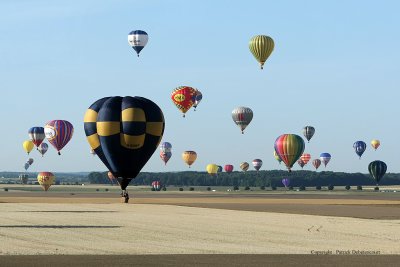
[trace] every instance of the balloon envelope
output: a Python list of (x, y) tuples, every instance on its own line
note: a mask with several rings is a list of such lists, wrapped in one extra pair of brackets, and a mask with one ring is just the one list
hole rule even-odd
[(194, 105), (194, 99), (196, 95), (197, 90), (191, 87), (187, 86), (181, 86), (176, 88), (175, 88), (171, 94), (171, 98), (176, 107), (183, 113), (183, 117), (185, 117), (185, 113)]
[(212, 176), (216, 175), (218, 171), (218, 165), (214, 164), (208, 164), (206, 168), (206, 169), (209, 175), (210, 174)]
[(366, 143), (363, 141), (356, 141), (353, 145), (353, 147), (357, 155), (361, 158), (362, 154), (363, 154), (367, 147)]
[(228, 164), (224, 166), (224, 168), (225, 172), (230, 173), (233, 171), (234, 167), (233, 165)]
[(252, 38), (249, 43), (249, 48), (251, 52), (256, 59), (260, 64), (260, 68), (263, 69), (263, 66), (265, 62), (271, 54), (274, 48), (274, 42), (272, 38), (268, 36), (264, 35), (257, 35)]
[(46, 143), (41, 143), (38, 148), (39, 153), (43, 156), (47, 151), (48, 149), (48, 144)]
[(320, 158), (321, 162), (324, 164), (325, 168), (326, 166), (330, 160), (331, 159), (331, 155), (328, 153), (322, 153), (320, 154)]
[(33, 127), (28, 130), (28, 135), (30, 139), (34, 144), (37, 147), (42, 143), (45, 137), (44, 128), (42, 127)]
[(196, 111), (197, 106), (198, 106), (202, 99), (202, 93), (200, 91), (196, 89), (196, 95), (194, 97), (194, 102), (193, 106), (195, 109)]
[(166, 165), (169, 160), (172, 156), (172, 153), (170, 152), (165, 152), (161, 151), (160, 153), (160, 157), (161, 159), (165, 164)]
[(182, 153), (182, 157), (183, 161), (189, 166), (190, 169), (190, 166), (194, 163), (197, 158), (197, 153), (194, 151), (185, 151)]
[(240, 165), (241, 170), (245, 172), (247, 171), (249, 167), (249, 163), (245, 162), (242, 162)]
[(297, 162), (302, 169), (303, 169), (303, 168), (306, 164), (304, 162), (304, 160), (303, 162), (300, 158)]
[(379, 160), (375, 160), (368, 165), (368, 170), (371, 176), (376, 180), (376, 181), (378, 185), (380, 181), (385, 174), (387, 170), (387, 166), (384, 162)]
[(319, 159), (314, 159), (312, 163), (316, 170), (318, 169), (321, 164), (321, 160)]
[(275, 159), (279, 162), (279, 165), (282, 161), (282, 160), (276, 152), (274, 149), (274, 155)]
[(293, 134), (283, 134), (276, 139), (274, 146), (276, 152), (285, 164), (290, 173), (293, 166), (303, 153), (305, 148), (305, 144), (303, 140), (300, 136)]
[(29, 154), (32, 150), (34, 148), (34, 144), (31, 140), (27, 140), (23, 142), (23, 148), (25, 151), (26, 152)]
[(257, 170), (255, 171), (259, 171), (260, 167), (261, 168), (263, 163), (261, 159), (255, 159), (252, 161), (253, 167)]
[(160, 150), (163, 152), (171, 152), (172, 148), (172, 147), (171, 143), (167, 142), (163, 142), (160, 147)]
[(376, 139), (375, 139), (371, 141), (371, 146), (376, 150), (380, 145), (380, 141)]
[(37, 177), (37, 179), (39, 183), (46, 192), (50, 187), (50, 186), (54, 184), (55, 178), (54, 174), (50, 172), (40, 172)]
[(160, 191), (161, 189), (161, 182), (159, 181), (153, 181), (151, 185), (154, 190), (156, 191)]
[(282, 179), (282, 184), (286, 187), (288, 187), (290, 184), (290, 179), (289, 178), (286, 178)]
[(310, 140), (313, 136), (315, 132), (315, 128), (311, 126), (305, 126), (303, 129), (303, 134), (306, 138), (309, 143)]
[(162, 138), (165, 126), (163, 114), (161, 110), (155, 103), (148, 99), (140, 97), (124, 97), (116, 96), (114, 97), (106, 97), (98, 100), (91, 105), (87, 111), (84, 118), (84, 127), (88, 142), (99, 158), (116, 178), (120, 185), (122, 190), (125, 190), (131, 180), (135, 178), (150, 158), (158, 146)]
[(236, 107), (232, 112), (232, 118), (233, 120), (240, 129), (243, 135), (245, 129), (250, 123), (252, 120), (253, 116), (253, 112), (250, 108), (246, 107)]
[(128, 42), (131, 47), (136, 51), (138, 58), (141, 51), (146, 45), (148, 41), (148, 35), (145, 31), (139, 30), (133, 30), (135, 31), (131, 31), (128, 35)]
[(54, 120), (49, 122), (45, 125), (44, 130), (46, 138), (51, 145), (57, 150), (60, 156), (60, 152), (63, 148), (71, 139), (72, 138), (74, 129), (71, 123), (65, 120)]

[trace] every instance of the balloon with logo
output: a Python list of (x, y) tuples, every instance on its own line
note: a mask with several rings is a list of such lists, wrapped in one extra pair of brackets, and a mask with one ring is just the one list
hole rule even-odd
[(363, 154), (367, 147), (366, 143), (363, 141), (356, 141), (353, 145), (353, 147), (356, 153), (359, 157), (361, 159), (362, 154)]
[(245, 162), (242, 162), (240, 165), (240, 169), (245, 172), (247, 171), (249, 167), (249, 163)]
[(255, 170), (258, 171), (259, 171), (262, 166), (263, 163), (261, 159), (254, 159), (252, 162), (252, 164)]
[(70, 141), (73, 135), (74, 129), (71, 123), (65, 120), (52, 120), (45, 125), (44, 130), (46, 138), (51, 145), (57, 150), (59, 156), (60, 155), (62, 154), (60, 152), (66, 144)]
[(172, 153), (170, 152), (165, 152), (161, 151), (160, 153), (160, 157), (161, 159), (164, 163), (166, 165), (170, 158), (172, 157)]
[(129, 199), (126, 189), (129, 184), (140, 172), (160, 144), (164, 131), (165, 124), (163, 113), (155, 103), (148, 99), (136, 96), (135, 97), (127, 96), (125, 97), (117, 96), (105, 97), (94, 102), (88, 109), (84, 117), (84, 128), (88, 143), (100, 159), (116, 179), (119, 182), (126, 204)]
[(192, 164), (196, 161), (197, 157), (197, 153), (194, 151), (184, 151), (182, 154), (182, 158), (183, 160), (189, 167), (190, 168)]
[(194, 101), (193, 108), (194, 106), (194, 111), (196, 111), (197, 106), (198, 106), (202, 99), (202, 93), (198, 90), (196, 88), (196, 93), (193, 100)]
[(29, 129), (28, 132), (29, 139), (33, 142), (36, 147), (40, 147), (39, 146), (43, 141), (45, 137), (44, 128), (42, 127), (33, 127)]
[(305, 148), (305, 144), (303, 139), (299, 136), (295, 134), (283, 134), (276, 139), (274, 146), (276, 152), (285, 164), (289, 172), (291, 172), (291, 169), (303, 153)]
[(290, 179), (289, 178), (285, 178), (283, 179), (282, 180), (282, 184), (287, 188), (290, 184)]
[(196, 95), (197, 90), (191, 87), (187, 86), (181, 86), (176, 88), (175, 88), (171, 94), (171, 98), (176, 107), (183, 113), (183, 117), (185, 117), (185, 113), (195, 104), (194, 99)]
[(39, 152), (42, 156), (43, 158), (43, 155), (47, 152), (48, 148), (48, 147), (47, 143), (42, 142), (38, 147), (38, 150)]
[(128, 35), (128, 42), (131, 47), (136, 51), (138, 58), (141, 51), (146, 45), (148, 41), (148, 35), (145, 31), (139, 30), (133, 30), (135, 31), (131, 31)]
[(280, 165), (282, 161), (282, 160), (276, 152), (274, 149), (274, 155), (275, 159), (279, 162)]
[(385, 162), (378, 160), (376, 160), (372, 162), (368, 165), (368, 170), (370, 174), (375, 180), (378, 186), (380, 181), (385, 174), (387, 170), (387, 166)]
[(253, 112), (250, 108), (246, 107), (236, 107), (232, 112), (232, 118), (235, 123), (240, 129), (242, 133), (243, 134), (246, 127), (249, 125), (253, 118)]
[(303, 134), (306, 138), (309, 143), (310, 140), (313, 136), (315, 132), (315, 128), (311, 126), (305, 126), (303, 129)]
[(54, 184), (55, 180), (55, 177), (53, 173), (49, 172), (40, 172), (37, 177), (37, 179), (39, 183), (46, 192), (50, 187), (50, 186)]
[(228, 164), (224, 166), (224, 168), (225, 172), (230, 173), (233, 171), (234, 167), (233, 165)]
[(249, 48), (251, 52), (256, 59), (259, 63), (261, 68), (262, 70), (265, 62), (271, 54), (274, 48), (274, 42), (272, 38), (268, 36), (264, 35), (257, 35), (252, 38), (249, 43)]
[(206, 169), (209, 175), (210, 174), (211, 176), (215, 176), (218, 172), (218, 165), (214, 164), (208, 164), (206, 168)]
[(31, 140), (27, 140), (23, 142), (23, 148), (28, 155), (32, 150), (34, 148), (34, 144)]
[(331, 155), (328, 153), (322, 153), (320, 154), (320, 158), (321, 162), (324, 164), (325, 168), (326, 166), (330, 160), (331, 159)]
[(303, 169), (304, 166), (306, 165), (302, 159), (300, 158), (297, 162), (299, 166)]
[(316, 170), (318, 169), (321, 164), (321, 160), (319, 159), (314, 159), (312, 162), (312, 163)]
[(302, 160), (306, 166), (307, 162), (308, 163), (311, 158), (311, 155), (307, 153), (305, 153), (300, 157), (300, 160)]
[(380, 141), (376, 139), (374, 139), (371, 141), (371, 145), (375, 150), (375, 152), (380, 145)]

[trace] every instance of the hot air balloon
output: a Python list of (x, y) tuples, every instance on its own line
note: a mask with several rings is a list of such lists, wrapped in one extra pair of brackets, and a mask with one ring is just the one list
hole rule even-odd
[(371, 143), (372, 147), (376, 150), (380, 145), (380, 141), (375, 139), (371, 141)]
[(182, 153), (182, 157), (183, 161), (189, 166), (190, 169), (190, 166), (194, 163), (197, 158), (197, 153), (194, 151), (185, 151)]
[(28, 174), (20, 174), (19, 177), (21, 184), (27, 184), (28, 180)]
[(296, 162), (300, 157), (304, 151), (305, 145), (303, 140), (300, 136), (293, 134), (283, 134), (276, 139), (274, 147), (276, 152), (285, 164), (289, 172), (291, 172), (291, 169)]
[(185, 113), (193, 106), (195, 102), (194, 101), (196, 94), (197, 90), (191, 87), (187, 86), (181, 86), (176, 88), (175, 88), (171, 94), (171, 98), (173, 102), (179, 110), (183, 113), (183, 117), (185, 117)]
[(29, 158), (27, 161), (28, 164), (31, 165), (33, 164), (34, 160), (33, 158)]
[(228, 164), (224, 166), (224, 168), (225, 172), (230, 173), (233, 171), (234, 167), (233, 165)]
[(319, 159), (314, 159), (312, 162), (312, 163), (316, 170), (318, 169), (321, 164), (321, 160)]
[(260, 171), (259, 170), (262, 166), (263, 163), (262, 160), (258, 159), (254, 159), (252, 162), (254, 169), (256, 169), (256, 171)]
[(320, 158), (321, 162), (324, 164), (325, 168), (326, 166), (330, 160), (331, 159), (331, 155), (328, 153), (322, 153), (320, 154)]
[(309, 143), (310, 140), (313, 136), (315, 132), (315, 128), (311, 126), (305, 126), (303, 129), (303, 134), (306, 138)]
[(54, 184), (55, 180), (55, 177), (53, 173), (49, 172), (40, 172), (37, 177), (37, 179), (39, 183), (46, 192), (50, 187), (50, 186)]
[(265, 62), (268, 58), (272, 52), (274, 48), (274, 42), (272, 38), (268, 36), (264, 35), (257, 35), (252, 38), (249, 43), (249, 48), (251, 52), (256, 59), (260, 64), (260, 68), (263, 69), (263, 66)]
[(131, 47), (136, 51), (138, 58), (141, 51), (146, 45), (148, 41), (148, 35), (145, 31), (139, 30), (134, 30), (136, 31), (131, 31), (128, 36), (128, 42)]
[(163, 142), (160, 147), (160, 150), (163, 152), (171, 152), (172, 149), (172, 145), (168, 142)]
[(196, 90), (196, 93), (193, 100), (194, 104), (193, 103), (194, 111), (196, 111), (197, 106), (198, 106), (202, 99), (202, 93), (198, 90)]
[(236, 107), (232, 112), (232, 117), (233, 121), (237, 124), (243, 134), (245, 129), (250, 123), (252, 120), (253, 116), (253, 112), (250, 108), (246, 107)]
[(91, 105), (86, 112), (84, 119), (84, 128), (88, 142), (99, 158), (116, 178), (119, 183), (122, 190), (122, 195), (127, 203), (129, 199), (126, 189), (131, 180), (135, 178), (150, 158), (158, 146), (163, 136), (165, 124), (163, 114), (161, 110), (155, 103), (148, 99), (140, 97), (124, 97), (117, 96), (113, 97), (106, 97), (98, 100)]
[(24, 166), (25, 172), (28, 168), (29, 170), (30, 164), (28, 162), (25, 162)]
[(379, 160), (375, 160), (368, 165), (368, 169), (371, 176), (376, 180), (377, 184), (378, 186), (381, 179), (385, 174), (387, 170), (387, 166), (384, 162)]
[(108, 171), (107, 176), (109, 179), (112, 186), (114, 183), (114, 182), (118, 182), (116, 178), (112, 173), (113, 172)]
[(151, 185), (154, 191), (160, 191), (161, 189), (161, 182), (159, 181), (153, 181)]
[(42, 156), (43, 158), (43, 155), (47, 152), (48, 148), (48, 147), (47, 143), (42, 143), (38, 146), (38, 150), (39, 152)]
[(366, 149), (367, 146), (365, 142), (361, 141), (356, 141), (353, 145), (353, 147), (356, 153), (359, 156), (360, 160), (362, 155)]
[(208, 164), (206, 168), (206, 169), (209, 175), (210, 174), (212, 176), (216, 175), (218, 171), (218, 165), (214, 164)]
[(223, 171), (223, 167), (219, 165), (216, 166), (218, 166), (217, 173), (221, 173)]
[(245, 162), (243, 162), (240, 164), (240, 169), (241, 167), (242, 171), (246, 172), (247, 171), (249, 167), (249, 163)]
[(274, 155), (275, 159), (279, 162), (280, 165), (282, 161), (282, 160), (276, 152), (274, 149)]
[(288, 187), (290, 184), (290, 179), (289, 178), (286, 178), (282, 179), (282, 184), (286, 187)]
[(169, 160), (172, 156), (172, 153), (170, 152), (165, 152), (161, 151), (160, 153), (160, 157), (161, 159), (165, 164), (166, 165)]
[(39, 146), (43, 141), (45, 137), (44, 128), (42, 127), (33, 127), (28, 130), (29, 139), (33, 142), (36, 147), (40, 147)]
[(71, 139), (72, 138), (74, 129), (71, 123), (65, 120), (52, 120), (45, 125), (44, 130), (46, 138), (53, 147), (58, 151), (58, 155), (61, 155), (60, 151)]
[(34, 143), (30, 140), (27, 140), (23, 142), (23, 148), (27, 153), (28, 155), (31, 152), (34, 147)]
[(304, 162), (305, 166), (309, 161), (311, 159), (311, 155), (307, 153), (305, 153), (299, 158)]
[(303, 160), (299, 159), (297, 162), (302, 169), (304, 169), (302, 168), (306, 165)]

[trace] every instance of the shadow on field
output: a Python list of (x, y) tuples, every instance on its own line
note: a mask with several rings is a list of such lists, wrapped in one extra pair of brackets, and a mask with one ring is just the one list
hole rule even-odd
[(34, 228), (53, 229), (68, 229), (95, 228), (121, 228), (121, 226), (101, 226), (81, 225), (1, 225), (0, 228)]
[(70, 211), (66, 210), (68, 211), (15, 211), (17, 212), (38, 213), (110, 213), (119, 212), (117, 211)]

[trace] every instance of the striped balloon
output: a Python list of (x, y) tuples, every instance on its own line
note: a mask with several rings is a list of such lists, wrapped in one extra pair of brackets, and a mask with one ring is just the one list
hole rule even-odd
[(312, 163), (316, 170), (318, 169), (321, 164), (321, 160), (319, 159), (314, 159)]
[(234, 167), (233, 165), (228, 164), (224, 166), (224, 168), (225, 172), (230, 173), (233, 171)]
[(37, 179), (39, 183), (46, 192), (52, 184), (53, 185), (55, 181), (55, 177), (53, 173), (49, 172), (40, 172), (37, 177)]
[(237, 107), (239, 108), (235, 108), (232, 112), (232, 117), (233, 121), (237, 124), (243, 134), (244, 133), (244, 129), (249, 125), (252, 120), (253, 116), (253, 112), (250, 108), (246, 107)]
[(305, 153), (299, 158), (305, 163), (303, 164), (307, 164), (311, 158), (311, 155), (307, 153)]
[(136, 51), (138, 58), (139, 56), (139, 54), (143, 48), (144, 48), (148, 41), (148, 35), (145, 31), (139, 30), (134, 30), (136, 31), (131, 31), (128, 36), (128, 42), (132, 48)]
[(283, 134), (276, 139), (274, 147), (276, 152), (285, 164), (289, 172), (291, 172), (291, 169), (296, 162), (300, 157), (304, 151), (305, 147), (304, 140), (299, 136), (295, 134)]
[(254, 159), (252, 162), (253, 166), (256, 170), (256, 171), (260, 171), (259, 170), (262, 166), (263, 163), (262, 160), (258, 159)]
[(160, 191), (161, 189), (161, 182), (159, 181), (153, 181), (151, 185), (155, 192), (156, 191)]
[(28, 130), (28, 134), (30, 139), (34, 144), (37, 148), (42, 143), (45, 137), (44, 128), (42, 127), (33, 127)]
[(367, 147), (366, 143), (363, 141), (356, 141), (353, 145), (353, 147), (356, 153), (359, 157), (361, 159), (362, 154), (363, 154)]
[(71, 123), (65, 120), (54, 120), (49, 122), (45, 125), (44, 130), (46, 138), (49, 142), (51, 144), (55, 147), (58, 152), (59, 155), (61, 155), (60, 151), (71, 139), (72, 138), (74, 129)]
[(303, 169), (304, 165), (305, 167), (305, 162), (301, 159), (300, 158), (297, 162), (302, 169)]
[(290, 184), (290, 179), (289, 178), (286, 178), (282, 179), (282, 184), (286, 187), (288, 187)]
[(260, 64), (260, 68), (263, 69), (263, 66), (265, 62), (271, 54), (274, 48), (274, 42), (272, 38), (268, 36), (264, 35), (257, 35), (252, 38), (249, 43), (249, 48), (251, 52), (256, 59)]
[(379, 160), (375, 160), (368, 165), (368, 170), (371, 176), (376, 180), (378, 186), (380, 179), (385, 175), (385, 174), (387, 170), (387, 166), (384, 162)]
[(310, 140), (313, 136), (315, 132), (315, 128), (311, 126), (305, 126), (303, 129), (303, 134), (306, 138), (309, 143)]
[(176, 107), (183, 113), (183, 117), (185, 117), (185, 113), (195, 104), (195, 98), (197, 93), (197, 89), (187, 86), (180, 86), (176, 88), (175, 88), (171, 94), (171, 98)]
[(247, 171), (249, 167), (249, 163), (245, 162), (243, 162), (240, 164), (240, 169), (241, 167), (242, 171), (246, 172)]

